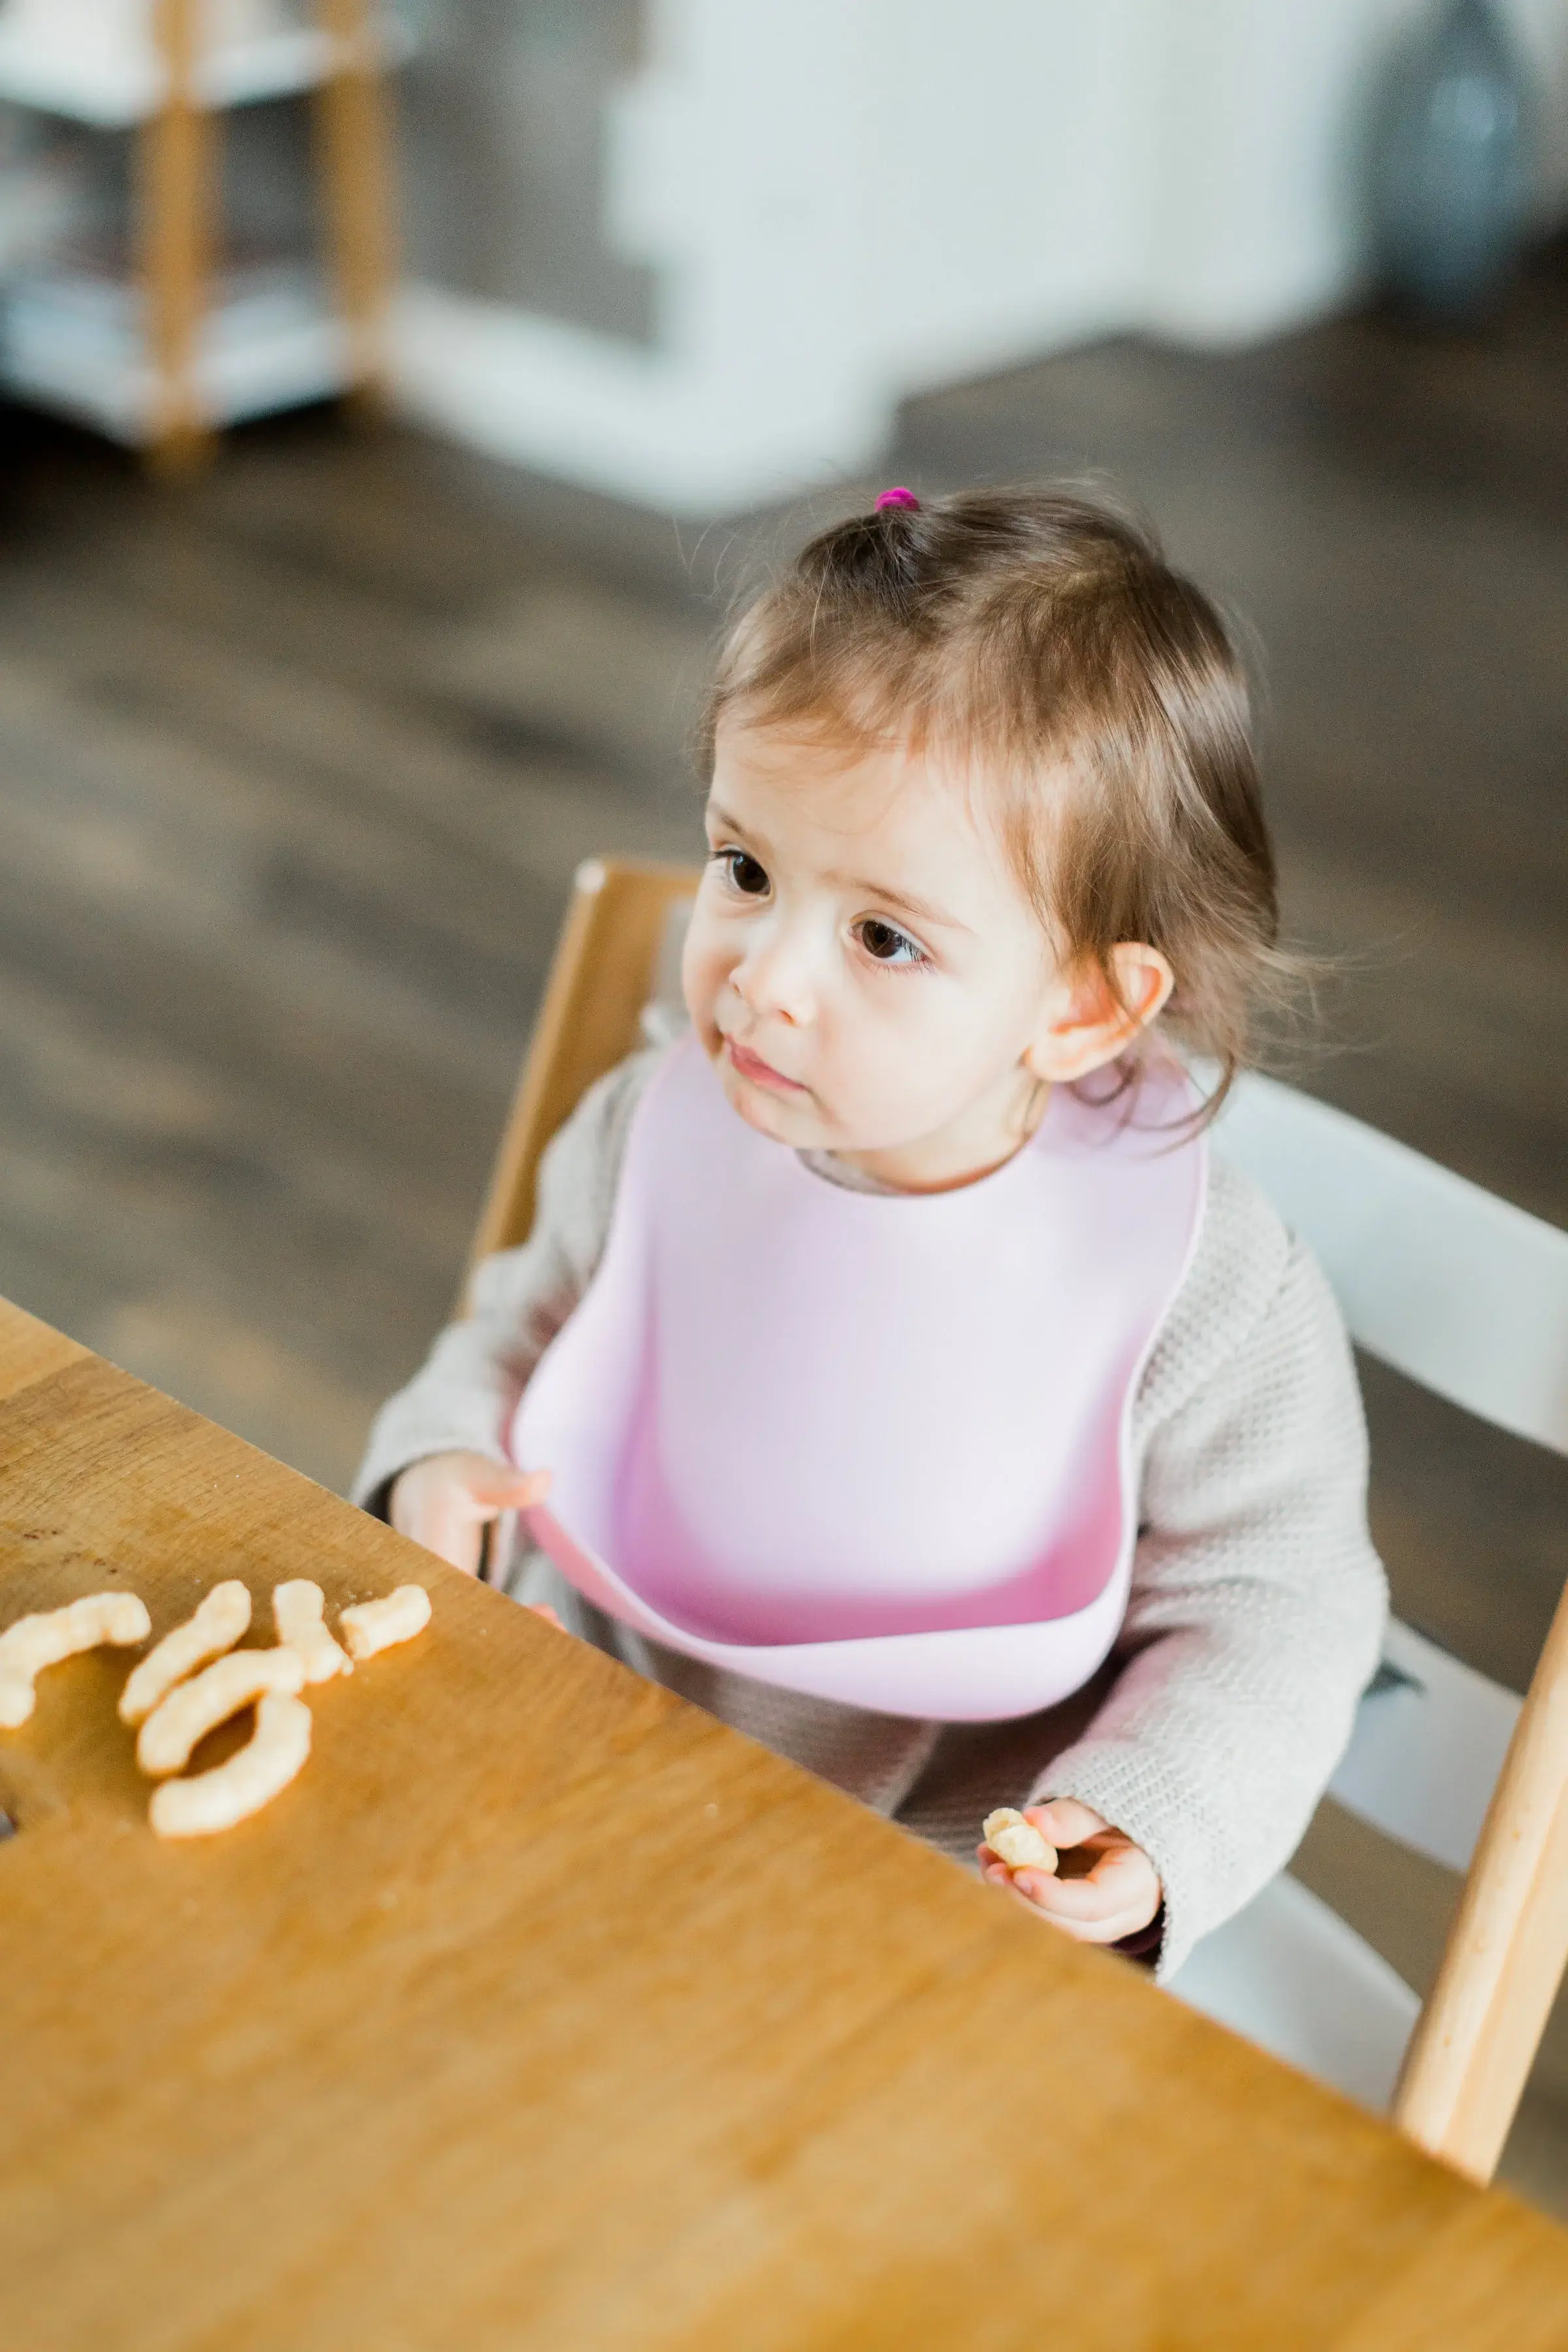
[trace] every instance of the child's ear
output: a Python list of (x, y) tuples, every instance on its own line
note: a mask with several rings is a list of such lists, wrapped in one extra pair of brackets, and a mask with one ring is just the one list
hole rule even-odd
[(1037, 1033), (1024, 1057), (1034, 1076), (1051, 1083), (1069, 1083), (1114, 1060), (1163, 1010), (1175, 984), (1171, 968), (1160, 951), (1142, 943), (1121, 942), (1110, 950), (1110, 976), (1096, 964), (1084, 963), (1049, 992)]

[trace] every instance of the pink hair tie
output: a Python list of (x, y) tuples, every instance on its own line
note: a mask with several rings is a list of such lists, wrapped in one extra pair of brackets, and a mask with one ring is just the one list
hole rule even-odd
[(889, 488), (878, 496), (875, 505), (878, 511), (889, 508), (903, 508), (919, 510), (921, 502), (917, 496), (908, 488), (900, 486)]

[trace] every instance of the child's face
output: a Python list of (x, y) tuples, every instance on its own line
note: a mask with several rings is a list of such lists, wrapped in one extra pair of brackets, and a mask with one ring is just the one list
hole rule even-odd
[(974, 811), (962, 778), (903, 749), (849, 755), (793, 732), (726, 724), (720, 730), (707, 820), (710, 854), (689, 931), (682, 972), (688, 1008), (732, 1105), (758, 1130), (795, 1148), (828, 1150), (897, 1184), (935, 1186), (960, 1181), (1004, 1160), (1023, 1139), (1046, 1080), (1072, 1077), (1112, 1057), (1165, 999), (1169, 972), (1118, 969), (1139, 1014), (1129, 1020), (1098, 982), (1075, 981), (1059, 971), (1038, 918), (1014, 875), (1002, 839)]

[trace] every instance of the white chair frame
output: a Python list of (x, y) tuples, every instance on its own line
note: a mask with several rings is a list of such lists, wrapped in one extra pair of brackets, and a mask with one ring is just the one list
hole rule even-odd
[[(1467, 1876), (1436, 1983), (1426, 2006), (1327, 1906), (1286, 1875), (1196, 1949), (1172, 1989), (1224, 2022), (1392, 2115), (1405, 2134), (1476, 2179), (1491, 2178), (1568, 1958), (1568, 1602), (1561, 1604), (1524, 1703), (1397, 1621), (1330, 1793), (1383, 1833)], [(1240, 1081), (1215, 1129), (1215, 1148), (1255, 1178), (1323, 1265), (1358, 1345), (1496, 1427), (1568, 1454), (1568, 1236), (1355, 1119), (1276, 1082), (1252, 1075)]]

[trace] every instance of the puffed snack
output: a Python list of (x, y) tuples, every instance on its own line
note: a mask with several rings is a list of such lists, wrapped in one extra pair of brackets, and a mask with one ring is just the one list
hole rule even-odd
[(84, 1597), (54, 1611), (28, 1615), (16, 1622), (0, 1637), (0, 1728), (16, 1728), (28, 1720), (36, 1706), (35, 1679), (40, 1671), (70, 1656), (103, 1645), (132, 1646), (148, 1638), (152, 1619), (142, 1599), (129, 1592), (109, 1592)]
[(271, 1601), (279, 1644), (294, 1649), (303, 1660), (306, 1684), (314, 1685), (353, 1671), (353, 1660), (327, 1629), (324, 1621), (324, 1595), (321, 1587), (310, 1580), (296, 1579), (274, 1586)]
[(274, 1689), (262, 1695), (257, 1707), (256, 1727), (250, 1740), (222, 1765), (188, 1778), (166, 1780), (154, 1790), (148, 1811), (153, 1832), (168, 1840), (223, 1832), (265, 1807), (300, 1770), (310, 1752), (312, 1727), (310, 1711), (298, 1696)]
[(1021, 1812), (1009, 1807), (994, 1811), (985, 1820), (982, 1830), (984, 1841), (1009, 1869), (1037, 1868), (1054, 1874), (1058, 1857), (1038, 1829)]
[(429, 1595), (423, 1586), (411, 1584), (400, 1587), (385, 1597), (341, 1611), (338, 1623), (351, 1655), (357, 1661), (366, 1660), (384, 1649), (414, 1638), (426, 1627), (432, 1613)]
[(239, 1580), (229, 1580), (212, 1587), (191, 1617), (171, 1630), (133, 1670), (121, 1693), (117, 1712), (128, 1726), (139, 1727), (175, 1685), (216, 1658), (231, 1650), (249, 1627), (252, 1601), (247, 1587)]
[(279, 1647), (233, 1652), (169, 1693), (141, 1727), (136, 1748), (136, 1763), (148, 1777), (160, 1778), (180, 1771), (201, 1738), (269, 1692), (297, 1696), (305, 1681), (304, 1663), (294, 1649)]

